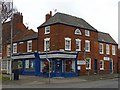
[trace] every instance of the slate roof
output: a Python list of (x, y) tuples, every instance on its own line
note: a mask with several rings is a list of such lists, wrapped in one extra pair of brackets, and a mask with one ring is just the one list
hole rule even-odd
[(88, 29), (93, 31), (97, 31), (97, 30), (84, 20), (81, 18), (80, 18), (66, 14), (62, 13), (57, 12), (59, 13), (57, 13), (44, 23), (40, 26), (38, 28), (53, 24), (59, 23), (72, 26), (81, 28)]
[(101, 32), (99, 30), (98, 35), (98, 41), (101, 42), (109, 43), (113, 44), (117, 44), (115, 40), (107, 33)]
[[(36, 32), (31, 29), (30, 30), (22, 23), (13, 23), (13, 35), (12, 39), (13, 37), (13, 42), (23, 41), (37, 38), (37, 32)], [(2, 34), (3, 40), (3, 44), (5, 44), (10, 43), (11, 37), (10, 39), (11, 35), (11, 21), (9, 21), (3, 24), (3, 30)]]

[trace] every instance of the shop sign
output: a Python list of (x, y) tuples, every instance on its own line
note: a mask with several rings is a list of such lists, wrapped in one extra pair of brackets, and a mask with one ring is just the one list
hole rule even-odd
[(79, 60), (78, 62), (77, 60), (77, 65), (85, 65), (86, 64), (85, 60)]
[(82, 68), (79, 66), (77, 66), (77, 69), (80, 70)]
[(108, 57), (104, 57), (104, 60), (108, 60), (109, 62), (110, 58)]

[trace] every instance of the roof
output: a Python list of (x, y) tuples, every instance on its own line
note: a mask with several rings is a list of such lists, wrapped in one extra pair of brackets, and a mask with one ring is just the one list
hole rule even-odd
[(117, 44), (115, 40), (107, 33), (101, 32), (99, 30), (98, 35), (98, 41), (101, 42), (109, 43), (113, 44)]
[(46, 26), (53, 24), (59, 23), (72, 26), (82, 28), (88, 29), (93, 31), (97, 31), (97, 30), (84, 20), (81, 18), (80, 18), (66, 14), (62, 13), (57, 12), (59, 13), (57, 13), (44, 23), (40, 26), (38, 28)]
[[(13, 24), (13, 35), (12, 39), (13, 37), (13, 42), (16, 42), (24, 40), (24, 41), (27, 40), (33, 39), (37, 38), (37, 32), (33, 31), (32, 29), (28, 29), (23, 23), (23, 22), (14, 21)], [(2, 34), (3, 40), (3, 44), (5, 44), (10, 43), (11, 37), (10, 39), (11, 35), (11, 21), (9, 21), (3, 24), (3, 30)], [(15, 17), (18, 18), (20, 17)]]

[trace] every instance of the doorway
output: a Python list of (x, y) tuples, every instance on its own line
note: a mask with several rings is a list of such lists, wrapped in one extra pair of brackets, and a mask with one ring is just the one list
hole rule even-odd
[(97, 63), (97, 59), (95, 59), (94, 62), (94, 74), (97, 74), (98, 70), (97, 72), (97, 66), (98, 68)]

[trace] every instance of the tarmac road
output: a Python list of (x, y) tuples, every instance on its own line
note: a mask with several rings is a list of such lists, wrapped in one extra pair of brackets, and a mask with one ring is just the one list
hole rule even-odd
[(24, 84), (18, 85), (18, 84), (4, 85), (1, 87), (6, 88), (118, 88), (118, 78), (114, 78), (116, 79), (107, 79), (103, 80), (91, 81), (85, 81), (75, 82), (71, 83), (73, 82), (59, 83), (49, 83), (51, 84), (46, 83), (42, 83), (38, 84), (40, 83), (33, 81), (35, 82), (31, 82), (31, 84)]

